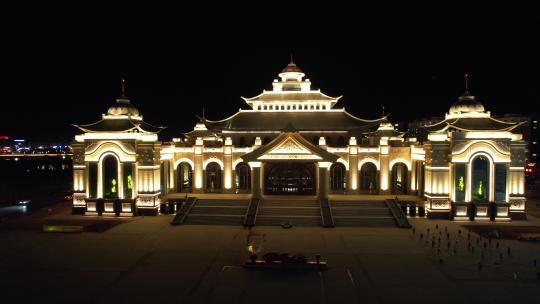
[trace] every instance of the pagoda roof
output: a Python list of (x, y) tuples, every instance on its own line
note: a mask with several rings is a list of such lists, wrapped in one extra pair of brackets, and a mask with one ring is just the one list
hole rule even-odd
[(158, 127), (147, 123), (142, 120), (137, 120), (128, 117), (124, 118), (116, 118), (112, 119), (108, 118), (103, 118), (97, 122), (90, 124), (80, 125), (72, 124), (84, 132), (90, 133), (103, 132), (116, 132), (120, 133), (131, 132), (137, 131), (145, 133), (157, 133), (166, 128), (164, 127)]
[(290, 132), (283, 132), (277, 137), (265, 145), (258, 148), (253, 151), (240, 157), (246, 162), (255, 161), (273, 161), (293, 160), (304, 161), (309, 160), (331, 162), (336, 162), (339, 157), (336, 155), (320, 147), (313, 144), (308, 140), (303, 137), (297, 132), (292, 131)]
[(510, 131), (519, 126), (522, 123), (506, 122), (487, 116), (485, 117), (461, 117), (446, 119), (440, 122), (430, 125), (423, 126), (425, 129), (431, 132), (439, 132), (448, 130), (471, 131)]
[(290, 112), (280, 111), (240, 111), (226, 119), (218, 121), (205, 120), (204, 122), (208, 129), (213, 130), (235, 130), (239, 131), (246, 130), (268, 130), (277, 131), (286, 129), (288, 125), (292, 125), (296, 130), (303, 131), (336, 130), (360, 130), (364, 132), (370, 132), (376, 130), (382, 119), (368, 120), (362, 119), (354, 116), (344, 110), (332, 110), (330, 111), (294, 111)]
[(185, 136), (190, 138), (205, 137), (211, 137), (216, 136), (216, 133), (212, 131), (208, 130), (192, 130), (192, 131), (184, 133)]
[(318, 101), (331, 101), (336, 102), (342, 97), (332, 97), (325, 94), (319, 91), (282, 91), (278, 92), (270, 91), (263, 91), (263, 93), (251, 98), (242, 97), (247, 103), (262, 102), (291, 102)]

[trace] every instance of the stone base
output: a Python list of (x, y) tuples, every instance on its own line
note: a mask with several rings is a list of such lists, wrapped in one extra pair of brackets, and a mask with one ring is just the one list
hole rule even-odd
[(490, 221), (492, 216), (492, 208), (490, 204), (491, 203), (472, 203), (472, 215), (475, 221)]
[(450, 219), (450, 215), (451, 215), (450, 211), (440, 211), (428, 210), (427, 213), (427, 218), (432, 219), (443, 219), (447, 220)]
[(452, 219), (456, 221), (470, 221), (471, 219), (471, 207), (470, 203), (462, 202), (452, 202)]
[(156, 208), (137, 208), (137, 215), (155, 216), (156, 216), (159, 214), (157, 206)]
[(84, 215), (86, 211), (86, 207), (74, 207), (76, 206), (72, 207), (72, 214), (79, 215)]
[(526, 211), (510, 211), (510, 216), (511, 220), (527, 220), (527, 216), (525, 212)]
[(492, 207), (493, 214), (492, 219), (496, 221), (501, 221), (506, 222), (511, 221), (510, 212), (509, 213), (510, 204), (508, 203), (492, 203), (491, 207)]

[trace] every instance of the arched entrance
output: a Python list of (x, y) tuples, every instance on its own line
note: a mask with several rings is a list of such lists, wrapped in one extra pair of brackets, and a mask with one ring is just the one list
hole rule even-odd
[(408, 194), (408, 171), (407, 166), (403, 163), (397, 163), (392, 167), (391, 182), (391, 194)]
[(489, 202), (490, 182), (489, 176), (490, 174), (490, 163), (486, 156), (480, 155), (475, 157), (472, 161), (472, 191), (471, 196), (473, 201), (478, 202)]
[(266, 195), (279, 195), (283, 194), (288, 195), (315, 195), (316, 191), (316, 186), (315, 163), (267, 163), (264, 168), (265, 174), (265, 184), (264, 191)]
[(192, 192), (192, 169), (189, 163), (185, 162), (182, 162), (177, 166), (176, 171), (176, 180), (177, 192), (188, 193)]
[(118, 160), (114, 155), (110, 154), (103, 158), (102, 163), (102, 175), (103, 181), (102, 179), (103, 198), (108, 199), (117, 199), (119, 196), (118, 192), (119, 192), (118, 167)]
[(249, 165), (245, 163), (242, 162), (237, 165), (235, 169), (235, 184), (236, 192), (239, 193), (245, 192), (249, 192), (249, 191), (251, 187), (251, 169)]
[(363, 193), (376, 193), (378, 188), (377, 187), (377, 170), (376, 165), (370, 162), (366, 162), (361, 166), (360, 173), (360, 191)]
[(334, 163), (330, 168), (330, 188), (333, 193), (342, 193), (346, 190), (345, 181), (346, 169), (344, 165), (341, 163)]
[(213, 193), (217, 193), (221, 192), (222, 188), (221, 175), (222, 175), (221, 168), (216, 162), (212, 162), (207, 165), (205, 172), (205, 180), (206, 182), (205, 187), (205, 191), (208, 192)]

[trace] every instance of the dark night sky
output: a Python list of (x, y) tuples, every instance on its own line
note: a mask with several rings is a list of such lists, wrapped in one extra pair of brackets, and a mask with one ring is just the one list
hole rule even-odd
[(189, 5), (173, 2), (147, 1), (152, 5), (143, 5), (136, 2), (86, 1), (82, 4), (53, 4), (49, 1), (25, 2), (16, 7), (5, 7), (2, 21), (2, 76), (0, 134), (47, 140), (70, 139), (77, 132), (69, 123), (88, 123), (96, 121), (118, 95), (120, 78), (127, 77), (128, 94), (149, 123), (168, 126), (161, 138), (166, 139), (191, 130), (203, 106), (209, 119), (223, 119), (246, 106), (240, 96), (252, 97), (271, 87), (271, 82), (288, 62), (290, 52), (294, 52), (295, 60), (313, 82), (313, 86), (330, 95), (344, 95), (339, 104), (355, 115), (366, 118), (378, 117), (384, 104), (394, 121), (442, 115), (463, 90), (463, 73), (472, 73), (472, 91), (492, 113), (530, 113), (539, 101), (539, 19), (533, 7), (519, 6), (515, 1), (498, 4), (493, 1), (477, 6), (454, 1), (436, 7), (404, 0), (398, 5), (376, 1), (356, 7), (338, 6), (336, 2), (292, 4), (283, 0), (251, 5), (194, 1)]

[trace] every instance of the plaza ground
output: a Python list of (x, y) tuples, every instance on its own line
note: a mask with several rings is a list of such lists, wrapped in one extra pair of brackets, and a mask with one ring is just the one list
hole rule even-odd
[[(526, 242), (509, 239), (479, 240), (477, 234), (469, 232), (463, 225), (484, 225), (480, 223), (464, 223), (410, 219), (414, 229), (386, 228), (348, 228), (294, 227), (290, 229), (256, 226), (252, 230), (238, 226), (203, 226), (193, 225), (171, 226), (172, 216), (142, 217), (118, 220), (68, 216), (67, 209), (57, 208), (54, 215), (41, 215), (41, 219), (52, 221), (67, 218), (73, 221), (118, 221), (103, 232), (65, 233), (42, 233), (37, 226), (1, 226), (0, 233), (0, 286), (2, 299), (12, 299), (18, 302), (29, 302), (135, 303), (434, 303), (538, 303), (539, 280), (535, 277), (540, 268), (533, 267), (534, 259), (540, 260), (540, 242)], [(327, 271), (278, 271), (246, 270), (240, 266), (247, 258), (246, 244), (249, 237), (253, 240), (264, 240), (262, 251), (301, 253), (313, 259), (317, 253), (329, 264)], [(531, 215), (529, 221), (495, 224), (494, 229), (508, 229), (515, 226), (539, 226), (540, 220)], [(40, 215), (36, 213), (30, 222), (39, 222)], [(535, 214), (535, 202), (530, 202), (530, 210)], [(477, 268), (482, 262), (482, 272)]]

